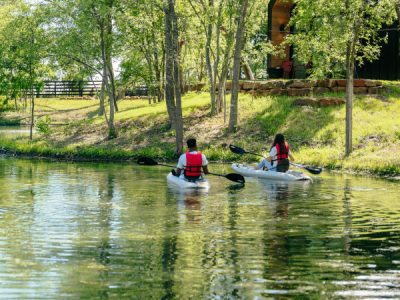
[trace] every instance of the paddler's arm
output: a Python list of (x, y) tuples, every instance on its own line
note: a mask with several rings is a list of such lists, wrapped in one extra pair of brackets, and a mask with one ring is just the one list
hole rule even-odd
[(208, 174), (209, 173), (207, 164), (206, 166), (202, 166), (203, 172), (204, 174)]
[(295, 160), (293, 156), (289, 153), (289, 155), (288, 155), (290, 159), (290, 161), (294, 162)]
[(180, 177), (179, 176), (181, 175), (182, 169), (178, 168), (176, 170), (176, 176)]
[(185, 155), (184, 154), (180, 156), (178, 162), (176, 169), (176, 176), (180, 177), (179, 176), (181, 175), (182, 171), (183, 170), (185, 165), (186, 165)]
[(208, 174), (209, 173), (208, 166), (208, 161), (204, 154), (202, 154), (202, 166), (203, 172), (204, 174)]

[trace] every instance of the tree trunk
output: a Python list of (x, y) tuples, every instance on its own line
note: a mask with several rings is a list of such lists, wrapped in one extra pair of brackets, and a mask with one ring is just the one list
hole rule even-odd
[(176, 128), (175, 104), (174, 85), (174, 60), (173, 53), (174, 49), (172, 35), (172, 19), (169, 4), (169, 0), (167, 0), (166, 5), (164, 9), (165, 17), (164, 23), (165, 43), (165, 90), (165, 97), (168, 115), (171, 128)]
[(255, 78), (250, 66), (248, 62), (245, 58), (242, 57), (241, 62), (245, 76), (247, 80), (255, 80)]
[(354, 59), (350, 56), (352, 56), (351, 49), (352, 47), (350, 41), (347, 46), (346, 61), (346, 126), (345, 149), (345, 155), (347, 156), (351, 154), (352, 148), (352, 118), (353, 96), (353, 88), (354, 66)]
[(154, 54), (154, 66), (155, 74), (156, 86), (155, 88), (156, 92), (157, 102), (161, 102), (162, 100), (162, 96), (161, 77), (161, 73), (158, 60), (159, 60), (157, 51)]
[(114, 95), (112, 91), (112, 87), (111, 87), (109, 82), (108, 79), (110, 75), (108, 73), (109, 71), (107, 67), (107, 71), (106, 82), (105, 82), (107, 89), (109, 100), (109, 109), (108, 130), (109, 130), (108, 134), (108, 138), (111, 139), (117, 137), (117, 134), (114, 122), (115, 108), (114, 106), (115, 102)]
[(243, 47), (243, 43), (245, 24), (245, 19), (247, 12), (248, 0), (241, 0), (240, 11), (237, 22), (236, 41), (235, 47), (233, 67), (232, 74), (232, 90), (231, 94), (230, 115), (229, 121), (228, 132), (230, 133), (234, 132), (238, 122), (238, 89), (239, 85), (240, 71), (241, 51)]
[[(106, 24), (105, 25), (105, 56), (108, 72), (110, 89), (108, 93), (112, 92), (112, 96), (113, 106), (113, 110), (118, 111), (115, 80), (113, 64), (112, 60), (113, 40), (113, 20), (112, 16), (113, 6), (113, 0), (107, 0), (108, 8), (108, 12), (105, 19)], [(110, 119), (111, 121), (111, 115)], [(110, 113), (111, 114), (111, 110)]]
[(105, 112), (104, 98), (105, 96), (105, 78), (107, 75), (106, 68), (104, 64), (103, 65), (103, 72), (101, 88), (100, 94), (100, 98), (99, 109), (98, 116), (102, 116)]
[[(349, 156), (352, 151), (352, 110), (353, 106), (354, 90), (353, 86), (355, 66), (356, 50), (356, 45), (358, 40), (360, 28), (363, 25), (359, 19), (354, 20), (353, 35), (352, 40), (347, 42), (346, 57), (346, 126), (345, 149), (345, 156)], [(346, 1), (346, 5), (349, 6), (349, 1)]]
[(113, 94), (113, 98), (112, 96), (114, 102), (113, 106), (115, 107), (115, 111), (119, 112), (117, 111), (120, 109), (118, 109), (116, 92), (115, 79), (113, 65), (112, 61), (111, 56), (108, 56), (108, 62), (107, 64), (110, 81), (110, 85), (112, 94)]
[(162, 48), (162, 57), (160, 65), (160, 86), (161, 96), (161, 100), (164, 100), (165, 98), (165, 65), (166, 59), (165, 52), (165, 45), (163, 45)]
[(103, 78), (109, 99), (110, 110), (109, 113), (109, 118), (107, 123), (108, 125), (108, 137), (111, 139), (116, 137), (117, 136), (115, 127), (114, 122), (114, 114), (115, 112), (114, 107), (115, 101), (114, 96), (114, 92), (112, 88), (109, 83), (110, 74), (109, 73), (107, 58), (107, 52), (106, 47), (107, 49), (105, 34), (104, 26), (102, 26), (100, 30), (101, 38), (101, 45), (103, 64), (103, 72), (105, 71), (104, 77)]
[(211, 110), (211, 115), (215, 115), (216, 111), (215, 106), (215, 101), (216, 89), (213, 70), (211, 60), (211, 50), (212, 30), (212, 26), (211, 22), (208, 26), (206, 36), (206, 47), (205, 51), (206, 55), (206, 63), (207, 71), (209, 79), (210, 89)]
[(31, 77), (31, 115), (30, 130), (30, 134), (29, 136), (31, 141), (33, 139), (33, 135), (34, 119), (35, 100), (35, 97), (33, 84), (33, 80)]
[[(29, 137), (31, 141), (33, 138), (34, 115), (35, 103), (34, 83), (34, 70), (32, 65), (33, 63), (33, 58), (32, 56), (30, 57), (29, 70), (30, 83), (31, 99), (31, 116), (30, 129), (30, 133)], [(32, 27), (31, 29), (31, 33), (32, 31), (31, 38), (31, 46), (33, 46), (35, 41), (34, 29)], [(33, 51), (31, 48), (31, 55), (33, 55)]]
[(229, 68), (231, 57), (231, 52), (234, 38), (233, 31), (230, 31), (230, 32), (227, 38), (226, 46), (223, 57), (222, 68), (219, 78), (219, 83), (218, 90), (219, 92), (217, 102), (218, 112), (220, 113), (221, 112), (223, 107), (224, 107), (224, 122), (225, 124), (226, 114), (226, 84)]
[(178, 24), (177, 17), (175, 11), (174, 4), (174, 0), (168, 0), (170, 5), (170, 10), (172, 18), (172, 26), (173, 30), (172, 32), (174, 51), (173, 50), (174, 72), (174, 86), (176, 106), (175, 108), (176, 124), (175, 131), (176, 129), (176, 146), (175, 153), (179, 155), (183, 150), (183, 121), (182, 117), (181, 94), (181, 75), (179, 59), (179, 41)]

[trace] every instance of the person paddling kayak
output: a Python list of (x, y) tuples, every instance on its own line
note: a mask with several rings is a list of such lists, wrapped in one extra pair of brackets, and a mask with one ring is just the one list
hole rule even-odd
[(294, 162), (294, 158), (291, 154), (289, 144), (286, 142), (283, 134), (276, 134), (275, 138), (269, 153), (269, 156), (261, 161), (255, 169), (266, 169), (271, 171), (284, 172), (288, 171), (289, 167), (289, 159)]
[(176, 176), (180, 176), (183, 172), (185, 178), (190, 181), (195, 181), (201, 177), (201, 171), (203, 170), (204, 174), (208, 174), (208, 162), (204, 154), (197, 150), (197, 144), (196, 139), (192, 138), (187, 140), (187, 145), (188, 149), (187, 152), (181, 155), (178, 162), (176, 172)]

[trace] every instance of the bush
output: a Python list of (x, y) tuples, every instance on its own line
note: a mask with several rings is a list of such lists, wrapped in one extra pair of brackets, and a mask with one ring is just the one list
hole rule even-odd
[(10, 105), (7, 98), (3, 96), (0, 96), (0, 111), (5, 111), (10, 109)]
[(38, 132), (44, 135), (49, 135), (51, 131), (50, 126), (51, 122), (51, 118), (50, 117), (46, 115), (47, 116), (42, 117), (37, 120), (35, 125)]

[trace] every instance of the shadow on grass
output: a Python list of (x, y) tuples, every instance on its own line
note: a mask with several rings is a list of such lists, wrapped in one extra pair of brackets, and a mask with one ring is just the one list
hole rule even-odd
[(267, 150), (272, 142), (274, 137), (278, 133), (283, 133), (291, 145), (297, 147), (301, 145), (309, 145), (313, 144), (313, 140), (318, 132), (326, 126), (332, 123), (334, 120), (333, 112), (341, 108), (337, 107), (297, 107), (292, 104), (295, 98), (283, 97), (272, 97), (272, 104), (261, 111), (255, 113), (242, 125), (242, 129), (239, 135), (245, 138), (265, 144)]

